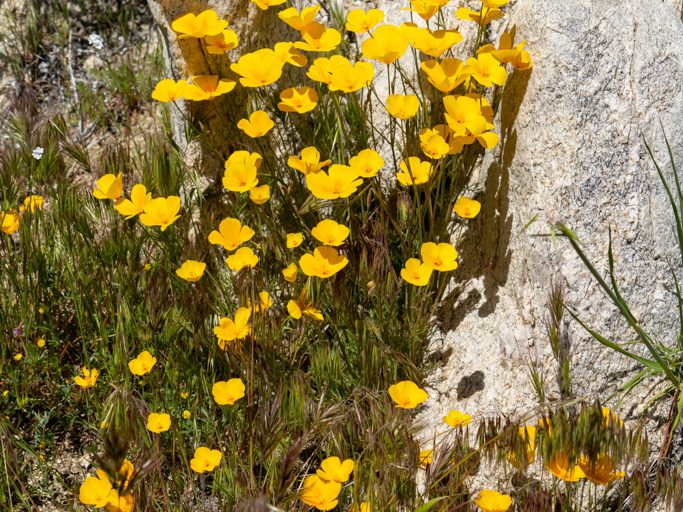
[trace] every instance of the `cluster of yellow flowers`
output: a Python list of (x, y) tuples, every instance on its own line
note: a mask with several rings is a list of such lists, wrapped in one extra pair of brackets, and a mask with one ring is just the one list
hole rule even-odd
[(103, 469), (96, 469), (96, 476), (88, 476), (80, 486), (79, 495), (80, 502), (86, 505), (91, 505), (97, 507), (103, 507), (109, 512), (128, 512), (132, 511), (135, 504), (135, 499), (129, 488), (131, 481), (135, 475), (136, 471), (132, 463), (128, 460), (124, 460), (116, 475), (108, 475)]
[[(420, 111), (428, 115), (431, 108), (424, 94), (398, 94), (391, 88), (389, 96), (380, 99), (373, 85), (376, 64), (399, 70), (399, 60), (410, 48), (424, 56), (418, 68), (440, 95), (444, 113), (440, 124), (418, 128), (417, 140), (424, 157), (407, 154), (395, 160), (395, 182), (417, 198), (444, 172), (444, 160), (476, 142), (484, 149), (496, 147), (500, 139), (493, 131), (494, 110), (484, 88), (503, 87), (508, 77), (507, 64), (518, 70), (530, 69), (532, 64), (523, 42), (514, 45), (514, 31), (504, 33), (497, 47), (490, 44), (479, 47), (475, 56), (463, 61), (452, 56), (452, 48), (464, 39), (455, 29), (420, 28), (416, 23), (384, 24), (384, 13), (377, 9), (349, 11), (344, 29), (362, 36), (357, 60), (333, 51), (343, 48), (343, 32), (316, 21), (320, 5), (299, 9), (291, 7), (278, 12), (278, 18), (297, 33), (297, 40), (282, 42), (241, 55), (228, 66), (234, 76), (194, 75), (182, 80), (164, 79), (157, 82), (151, 97), (159, 102), (210, 101), (241, 86), (248, 90), (273, 86), (284, 76), (304, 76), (285, 74), (286, 67), (303, 68), (310, 83), (273, 91), (280, 100), (254, 106), (265, 97), (250, 94), (249, 112), (234, 124), (251, 140), (279, 133), (277, 120), (312, 113), (329, 93), (337, 106), (363, 89), (375, 95), (382, 103), (394, 127), (399, 126), (404, 134)], [(316, 203), (324, 206), (363, 196), (369, 189), (382, 189), (378, 175), (386, 163), (376, 148), (339, 152), (336, 159), (324, 158), (318, 147), (297, 143), (279, 154), (286, 157), (291, 179), (299, 180)], [(353, 224), (322, 217), (314, 226), (300, 226), (301, 232), (280, 234), (279, 242), (292, 251), (306, 242), (313, 244), (280, 272), (286, 284), (295, 284), (299, 271), (310, 279), (304, 287), (292, 289), (285, 309), (294, 320), (307, 316), (321, 322), (325, 317), (309, 297), (312, 281), (334, 277), (349, 264), (349, 240), (354, 241)], [(94, 198), (112, 201), (115, 209), (128, 220), (138, 216), (143, 226), (159, 226), (163, 232), (178, 219), (182, 200), (176, 196), (153, 198), (143, 183), (133, 185), (129, 198), (124, 198), (122, 173), (101, 176), (93, 192)], [(273, 183), (287, 182), (287, 177), (274, 176), (278, 166), (263, 166), (266, 152), (257, 139), (259, 153), (248, 147), (232, 152), (225, 161), (222, 185), (240, 201), (263, 205), (270, 201)], [(209, 243), (222, 249), (227, 267), (236, 274), (256, 268), (265, 252), (254, 240), (262, 235), (239, 218), (239, 208), (208, 234)], [(179, 40), (195, 39), (207, 53), (222, 56), (238, 47), (238, 36), (211, 8), (196, 14), (187, 12), (170, 23)], [(304, 479), (298, 496), (305, 504), (320, 510), (331, 510), (338, 505), (340, 492), (354, 470), (355, 461), (331, 457), (322, 461), (319, 470)], [(241, 349), (241, 342), (253, 334), (252, 316), (264, 313), (274, 305), (269, 291), (238, 304), (233, 316), (220, 317), (213, 329), (220, 350)], [(420, 245), (420, 258), (408, 258), (399, 274), (406, 283), (423, 288), (429, 283), (433, 271), (448, 272), (458, 268), (458, 251), (451, 243), (427, 241)], [(427, 393), (409, 380), (392, 385), (388, 391), (397, 408), (412, 409), (427, 400)], [(231, 406), (245, 396), (245, 384), (239, 377), (213, 383), (211, 393), (218, 406)], [(97, 485), (92, 476), (81, 486), (81, 502), (110, 507), (112, 482), (100, 476)], [(458, 9), (457, 19), (475, 22), (482, 27), (501, 16), (501, 8), (508, 0), (482, 0), (482, 10)], [(210, 473), (221, 463), (222, 451), (200, 445), (189, 464), (196, 473)], [(207, 264), (190, 258), (180, 263), (175, 272), (180, 279), (194, 284), (205, 275)], [(513, 502), (509, 496), (486, 490), (474, 501), (483, 510), (507, 510)], [(411, 0), (408, 9), (429, 22), (450, 0)], [(476, 217), (482, 207), (479, 201), (463, 196), (456, 201), (452, 211), (463, 220)], [(129, 369), (135, 376), (145, 376), (156, 365), (156, 358), (146, 350), (129, 362)], [(171, 429), (171, 416), (165, 412), (149, 412), (146, 429), (158, 434)], [(453, 409), (443, 420), (452, 428), (463, 428), (472, 421), (469, 415)], [(94, 387), (100, 371), (83, 368), (83, 375), (74, 378), (77, 386)], [(286, 0), (251, 0), (263, 11)], [(369, 502), (354, 505), (353, 510), (369, 512), (372, 508)], [(421, 457), (425, 466), (431, 463), (432, 452), (426, 449)], [(188, 419), (192, 414), (185, 409), (181, 418)], [(317, 55), (309, 64), (309, 53)]]
[[(569, 482), (576, 482), (585, 478), (597, 485), (607, 485), (624, 477), (626, 472), (616, 470), (613, 457), (605, 453), (599, 453), (593, 456), (582, 454), (577, 461), (572, 461), (566, 451), (557, 451), (550, 460), (546, 461), (546, 469), (559, 479)], [(520, 427), (520, 434), (525, 439), (526, 445), (527, 464), (534, 460), (535, 452), (535, 438), (537, 430), (542, 429), (547, 437), (551, 437), (553, 433), (553, 425), (549, 418), (542, 418), (536, 426)], [(611, 410), (603, 407), (602, 412), (603, 428), (607, 429), (623, 427), (623, 420)]]
[[(597, 485), (607, 485), (624, 477), (626, 472), (615, 470), (615, 460), (609, 455), (602, 453), (595, 456), (581, 455), (576, 462), (572, 462), (566, 451), (557, 451), (545, 464), (546, 469), (554, 476), (566, 482), (576, 482), (585, 478)], [(523, 458), (519, 459), (518, 453), (508, 452), (507, 459), (515, 468), (524, 469), (536, 459), (536, 438), (538, 430), (543, 430), (546, 436), (552, 436), (553, 428), (550, 418), (542, 418), (537, 425), (527, 425), (518, 427), (518, 433), (523, 448)], [(397, 408), (413, 409), (428, 399), (428, 393), (412, 381), (403, 381), (389, 387), (389, 394)], [(512, 504), (512, 497), (492, 490), (481, 490), (475, 502), (482, 510), (494, 512), (508, 510)], [(470, 424), (472, 420), (471, 415), (452, 409), (443, 419), (444, 423), (454, 428), (461, 428)], [(623, 427), (623, 420), (610, 409), (602, 407), (603, 426), (606, 429)], [(420, 450), (419, 458), (422, 468), (431, 465), (433, 460), (433, 449)]]
[(25, 212), (32, 213), (43, 209), (44, 198), (42, 196), (32, 194), (27, 196), (19, 207), (19, 211), (12, 209), (0, 211), (0, 230), (6, 234), (11, 235), (19, 229), (21, 217)]
[(95, 198), (102, 200), (110, 200), (114, 202), (114, 207), (127, 220), (139, 215), (140, 221), (144, 226), (159, 226), (163, 232), (180, 217), (181, 199), (177, 196), (173, 196), (153, 198), (151, 193), (147, 192), (145, 185), (137, 184), (132, 187), (130, 199), (123, 198), (123, 177), (121, 172), (116, 175), (112, 174), (106, 174), (99, 178), (95, 188), (92, 193)]
[(427, 285), (434, 269), (440, 272), (453, 270), (458, 267), (457, 258), (457, 251), (451, 244), (427, 242), (422, 244), (421, 251), (422, 261), (413, 257), (407, 260), (403, 269), (401, 269), (401, 277), (408, 283), (418, 286), (423, 286)]
[(336, 507), (338, 503), (338, 497), (342, 488), (342, 484), (348, 481), (355, 466), (354, 460), (349, 459), (342, 461), (339, 457), (333, 456), (325, 459), (320, 463), (320, 468), (316, 470), (316, 474), (308, 476), (304, 479), (299, 495), (300, 499), (306, 504), (319, 510), (330, 510)]
[[(413, 409), (427, 400), (428, 396), (427, 392), (412, 381), (402, 381), (389, 387), (389, 394), (397, 408), (408, 409)], [(485, 489), (480, 491), (474, 503), (484, 512), (505, 512), (513, 505), (511, 496), (492, 490)], [(470, 424), (472, 419), (470, 415), (456, 410), (451, 410), (443, 419), (444, 423), (454, 428), (461, 428)], [(433, 463), (434, 449), (422, 449), (419, 454), (419, 460), (421, 468), (427, 468)]]
[[(135, 472), (133, 464), (126, 460), (117, 477), (112, 481), (103, 470), (97, 468), (97, 477), (90, 476), (80, 485), (79, 498), (83, 504), (106, 508), (110, 512), (129, 512), (133, 509), (135, 502), (134, 496), (127, 488)], [(212, 394), (217, 405), (232, 405), (245, 396), (245, 385), (241, 379), (234, 378), (227, 381), (216, 381), (212, 387)], [(222, 457), (221, 451), (199, 446), (190, 462), (191, 469), (198, 473), (212, 472), (218, 465)], [(157, 358), (145, 350), (127, 363), (131, 374), (140, 377), (147, 375), (157, 363)], [(171, 426), (171, 415), (164, 412), (149, 412), (146, 425), (150, 432), (158, 434), (168, 431)], [(95, 387), (99, 374), (99, 370), (82, 368), (82, 376), (77, 376), (73, 379), (77, 385), (84, 388)], [(191, 416), (190, 411), (184, 410), (180, 416), (187, 421)], [(187, 398), (187, 393), (182, 392), (183, 398)]]

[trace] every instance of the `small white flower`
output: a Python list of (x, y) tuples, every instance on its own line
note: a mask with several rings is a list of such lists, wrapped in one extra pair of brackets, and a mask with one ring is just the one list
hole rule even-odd
[(90, 45), (94, 47), (96, 50), (100, 50), (104, 49), (104, 41), (102, 37), (98, 34), (94, 33), (91, 33), (88, 37), (88, 41)]
[(41, 159), (44, 153), (44, 148), (37, 146), (32, 151), (32, 155), (34, 159), (39, 160)]

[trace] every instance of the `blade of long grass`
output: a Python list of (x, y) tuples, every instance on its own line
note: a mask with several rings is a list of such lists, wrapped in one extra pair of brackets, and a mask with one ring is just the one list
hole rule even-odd
[[(661, 168), (655, 158), (649, 145), (645, 141), (644, 143), (646, 148), (653, 163), (667, 195), (672, 208), (676, 224), (676, 231), (680, 254), (682, 263), (683, 263), (683, 223), (681, 219), (681, 215), (670, 187)], [(680, 186), (677, 182), (679, 201), (681, 201), (683, 197)], [(674, 176), (676, 176), (676, 181), (678, 182), (677, 174), (674, 166)]]
[(432, 509), (437, 504), (443, 500), (447, 498), (447, 496), (444, 496), (440, 497), (434, 498), (417, 508), (414, 512), (426, 512)]
[(656, 362), (638, 355), (623, 348), (618, 344), (608, 340), (604, 337), (589, 327), (582, 321), (579, 318), (574, 312), (567, 308), (569, 313), (579, 324), (585, 330), (597, 341), (621, 354), (634, 360), (655, 371), (659, 372), (663, 371), (660, 365)]
[(561, 233), (567, 237), (575, 251), (591, 273), (597, 280), (601, 287), (610, 298), (627, 322), (636, 333), (667, 377), (677, 388), (680, 384), (680, 381), (672, 371), (652, 342), (648, 335), (645, 333), (624, 303), (622, 298), (609, 286), (580, 247), (577, 236), (567, 227), (561, 224), (557, 224), (557, 228)]

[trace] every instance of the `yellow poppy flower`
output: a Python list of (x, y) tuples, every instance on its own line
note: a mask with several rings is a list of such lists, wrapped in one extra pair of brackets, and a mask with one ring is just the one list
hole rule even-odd
[(421, 250), (421, 256), (424, 263), (433, 269), (441, 272), (454, 270), (458, 267), (457, 258), (457, 251), (450, 243), (441, 243), (437, 244), (432, 242), (422, 243)]
[(418, 97), (413, 94), (404, 95), (398, 94), (394, 94), (387, 97), (385, 109), (392, 116), (399, 119), (405, 120), (413, 117), (417, 114), (420, 104)]
[(160, 226), (162, 232), (164, 231), (180, 217), (179, 212), (181, 205), (180, 197), (176, 196), (168, 196), (154, 199), (147, 203), (142, 214), (140, 214), (140, 220), (143, 225), (148, 226)]
[(262, 162), (262, 158), (260, 154), (256, 153), (250, 153), (247, 151), (235, 151), (228, 159), (225, 163), (225, 172), (222, 181), (224, 187), (228, 190), (235, 192), (246, 192), (258, 185), (258, 170)]
[(440, 133), (433, 129), (426, 128), (421, 130), (419, 134), (421, 149), (426, 156), (432, 159), (438, 160), (449, 154), (451, 147)]
[(454, 206), (453, 211), (459, 216), (463, 218), (469, 219), (474, 218), (478, 215), (481, 209), (481, 203), (473, 199), (463, 196), (461, 196), (456, 202)]
[(350, 231), (348, 227), (330, 219), (326, 219), (319, 222), (311, 231), (312, 235), (325, 246), (341, 246), (349, 235)]
[(274, 6), (280, 5), (286, 2), (286, 0), (250, 0), (254, 3), (261, 9), (266, 11), (269, 7)]
[(349, 60), (340, 55), (334, 55), (329, 58), (321, 57), (315, 59), (307, 72), (306, 76), (315, 81), (327, 84), (329, 85), (332, 80), (332, 72), (334, 68), (348, 61)]
[(157, 362), (157, 358), (152, 355), (149, 351), (144, 351), (139, 353), (137, 357), (128, 362), (128, 366), (132, 374), (137, 376), (141, 376), (145, 375), (150, 372), (153, 367)]
[(186, 260), (175, 272), (178, 277), (186, 281), (191, 282), (196, 282), (200, 280), (204, 273), (206, 267), (205, 263), (193, 260)]
[(18, 230), (20, 225), (20, 215), (13, 211), (9, 210), (5, 211), (0, 211), (1, 224), (0, 229), (6, 234), (10, 235)]
[(222, 79), (216, 75), (198, 75), (192, 77), (192, 82), (187, 85), (184, 91), (184, 96), (187, 100), (198, 101), (211, 100), (234, 89), (236, 85), (235, 81), (227, 79)]
[(402, 10), (408, 10), (416, 13), (423, 19), (427, 21), (433, 17), (439, 9), (450, 0), (410, 0), (411, 7)]
[(238, 38), (236, 33), (232, 30), (224, 30), (220, 33), (215, 35), (208, 35), (203, 38), (206, 44), (207, 53), (221, 55), (235, 48), (238, 44)]
[[(132, 493), (130, 493), (129, 488), (136, 471), (132, 463), (128, 460), (124, 460), (118, 471), (116, 472), (115, 479), (112, 483), (113, 489), (109, 497), (108, 503), (105, 506), (107, 512), (132, 512), (135, 503), (135, 499)], [(107, 478), (107, 475), (101, 470), (97, 470), (99, 478)]]
[(471, 423), (471, 415), (455, 410), (450, 410), (447, 416), (443, 416), (443, 421), (448, 425), (455, 428), (465, 426)]
[(421, 63), (420, 68), (427, 76), (429, 82), (440, 91), (446, 93), (451, 91), (464, 82), (468, 76), (464, 69), (463, 63), (460, 59), (454, 58), (445, 58), (440, 62), (436, 60), (430, 60)]
[(361, 48), (362, 53), (366, 58), (379, 61), (387, 65), (392, 63), (402, 56), (406, 51), (410, 42), (409, 38), (397, 27), (390, 25), (381, 25), (372, 33), (372, 37), (367, 39), (362, 43)]
[(412, 41), (411, 46), (424, 54), (436, 58), (440, 58), (449, 49), (463, 40), (463, 36), (458, 32), (454, 30), (440, 30), (432, 31), (427, 28), (415, 28), (409, 27), (407, 32)]
[(32, 213), (38, 210), (43, 210), (44, 197), (40, 195), (28, 195), (24, 200), (22, 205), (20, 206), (19, 211), (22, 212), (26, 211)]
[(290, 316), (296, 320), (300, 319), (304, 315), (308, 316), (316, 320), (321, 321), (323, 320), (323, 316), (320, 310), (312, 306), (305, 303), (305, 296), (302, 300), (301, 296), (298, 301), (290, 300), (287, 305), (287, 309)]
[(608, 427), (615, 426), (620, 428), (623, 427), (623, 421), (617, 414), (606, 407), (602, 407), (601, 410), (605, 426)]
[(303, 114), (313, 110), (317, 105), (319, 98), (318, 93), (312, 87), (303, 86), (295, 88), (288, 88), (280, 92), (280, 101), (278, 104), (278, 109), (284, 112)]
[(316, 173), (321, 171), (321, 169), (331, 164), (331, 160), (320, 161), (321, 156), (318, 150), (312, 145), (301, 150), (301, 158), (294, 156), (289, 156), (287, 163), (288, 166), (300, 172), (306, 176), (311, 173)]
[(467, 73), (479, 83), (485, 87), (490, 87), (494, 84), (501, 86), (505, 84), (507, 77), (507, 73), (505, 69), (497, 59), (489, 53), (480, 53), (476, 58), (470, 57), (463, 71)]
[(384, 161), (376, 151), (372, 149), (364, 149), (349, 160), (349, 167), (357, 171), (360, 177), (365, 178), (370, 178), (375, 177), (384, 164)]
[(571, 465), (568, 457), (564, 452), (558, 451), (550, 460), (546, 461), (546, 469), (556, 477), (564, 481), (571, 482), (575, 482), (585, 477), (584, 472), (578, 464)]
[(522, 41), (519, 45), (515, 46), (514, 41), (516, 30), (513, 28), (512, 30), (503, 32), (500, 38), (498, 48), (491, 44), (484, 45), (478, 49), (478, 54), (489, 53), (501, 63), (505, 64), (513, 62), (518, 59), (519, 59), (525, 45), (525, 41)]
[(245, 54), (240, 57), (237, 62), (230, 65), (231, 70), (241, 76), (239, 80), (244, 87), (259, 87), (268, 85), (277, 81), (282, 75), (283, 62), (273, 49), (263, 48), (251, 53)]
[(459, 8), (456, 12), (456, 17), (461, 20), (472, 21), (483, 27), (487, 25), (494, 20), (502, 17), (502, 13), (500, 9), (496, 8), (489, 8), (483, 5), (481, 11), (476, 11), (463, 7)]
[(303, 67), (307, 65), (308, 61), (307, 57), (298, 50), (293, 42), (277, 42), (274, 47), (275, 52), (283, 64), (287, 63), (296, 67)]
[(320, 9), (320, 4), (302, 9), (300, 13), (296, 8), (292, 7), (283, 10), (278, 13), (279, 18), (288, 25), (298, 31), (302, 31), (313, 22)]
[(171, 24), (172, 29), (179, 34), (178, 39), (191, 37), (198, 38), (220, 34), (228, 25), (227, 21), (219, 19), (217, 13), (211, 9), (207, 9), (196, 15), (192, 13), (188, 13), (175, 19)]
[(249, 190), (249, 197), (251, 201), (258, 205), (266, 203), (270, 198), (270, 188), (268, 184), (260, 186), (256, 186)]
[(445, 116), (448, 125), (451, 129), (455, 137), (468, 135), (475, 136), (480, 135), (492, 127), (483, 114), (481, 103), (475, 98), (468, 96), (445, 96), (443, 100), (446, 111)]
[(403, 381), (390, 386), (388, 391), (397, 408), (412, 409), (418, 406), (428, 398), (426, 391), (420, 388), (413, 381)]
[(406, 160), (403, 160), (400, 165), (401, 172), (396, 173), (397, 180), (404, 186), (419, 185), (428, 182), (433, 172), (433, 167), (431, 163), (427, 161), (422, 161), (417, 157), (410, 157)]
[(238, 400), (245, 396), (245, 385), (240, 378), (234, 378), (227, 381), (218, 381), (213, 384), (212, 389), (212, 396), (218, 405), (233, 405)]
[(96, 472), (98, 476), (88, 476), (79, 488), (79, 501), (85, 505), (91, 505), (97, 507), (105, 507), (115, 491), (111, 482), (103, 470), (99, 469)]
[(320, 23), (312, 22), (301, 31), (301, 35), (304, 41), (295, 42), (295, 47), (304, 51), (317, 52), (328, 52), (334, 50), (341, 42), (341, 34), (335, 29), (326, 27)]
[[(272, 299), (270, 295), (267, 291), (263, 291), (258, 293), (259, 299), (259, 303), (252, 307), (252, 311), (255, 313), (260, 313), (264, 312), (274, 305)], [(248, 301), (248, 306), (251, 306), (250, 301)]]
[(250, 115), (248, 119), (242, 119), (238, 121), (237, 128), (243, 131), (248, 136), (252, 138), (256, 138), (264, 136), (273, 128), (275, 124), (266, 112), (262, 110), (256, 110)]
[(229, 268), (234, 271), (239, 271), (245, 268), (253, 268), (258, 264), (259, 258), (250, 247), (241, 247), (233, 254), (226, 258), (226, 262)]
[(330, 199), (345, 198), (356, 192), (362, 181), (359, 177), (358, 171), (353, 168), (343, 165), (335, 164), (330, 167), (328, 174), (323, 171), (306, 175), (306, 184), (308, 188), (315, 197), (319, 199)]
[(246, 338), (251, 332), (251, 326), (249, 320), (252, 312), (251, 308), (239, 307), (235, 313), (234, 320), (226, 317), (221, 318), (218, 326), (214, 327), (213, 333), (217, 336), (219, 348), (225, 351), (229, 343), (235, 340), (240, 340)]
[(429, 449), (422, 449), (419, 454), (419, 463), (422, 468), (426, 468), (433, 463), (433, 450)]
[(579, 459), (578, 464), (587, 479), (597, 485), (607, 485), (625, 477), (624, 471), (614, 471), (614, 461), (611, 456), (603, 454), (598, 454), (595, 458), (591, 458), (584, 456)]
[(320, 468), (316, 470), (316, 473), (319, 478), (327, 482), (331, 481), (340, 483), (344, 483), (348, 481), (355, 465), (354, 460), (348, 459), (342, 461), (339, 457), (333, 456), (325, 459), (320, 463)]
[(316, 475), (311, 475), (306, 477), (303, 483), (302, 488), (299, 492), (299, 498), (308, 506), (314, 507), (318, 510), (327, 511), (334, 509), (338, 503), (338, 497), (342, 487), (340, 483), (332, 481), (326, 482), (321, 479)]
[(233, 251), (238, 248), (241, 244), (251, 239), (255, 233), (251, 228), (246, 225), (242, 225), (238, 219), (232, 218), (227, 218), (222, 220), (219, 226), (218, 231), (214, 230), (209, 234), (208, 241), (214, 245), (220, 245), (229, 251)]
[(512, 500), (511, 496), (492, 490), (483, 490), (478, 493), (477, 497), (475, 500), (475, 504), (480, 508), (482, 512), (507, 512), (512, 505)]
[(513, 452), (508, 453), (507, 458), (512, 465), (518, 469), (522, 470), (527, 466), (532, 463), (536, 455), (536, 425), (518, 426), (518, 434), (523, 444), (523, 459), (520, 460), (517, 453)]
[(355, 65), (346, 59), (334, 66), (331, 71), (329, 86), (329, 91), (341, 91), (347, 93), (354, 92), (362, 88), (367, 86), (372, 82), (374, 74), (374, 68), (371, 63), (362, 61), (356, 62)]
[(483, 5), (489, 8), (498, 8), (508, 3), (509, 0), (481, 0)]
[(511, 61), (511, 65), (518, 70), (523, 71), (531, 69), (533, 65), (530, 55), (524, 48), (525, 42), (522, 42), (516, 46), (516, 49), (519, 50), (519, 54)]
[(117, 175), (111, 174), (106, 174), (97, 180), (96, 187), (92, 192), (94, 197), (98, 199), (108, 199), (116, 201), (120, 198), (123, 188), (122, 177), (122, 173), (118, 173)]
[(301, 318), (303, 313), (301, 308), (297, 301), (291, 299), (288, 301), (287, 308), (288, 312), (291, 317), (297, 320)]
[(407, 282), (416, 286), (426, 286), (428, 283), (433, 271), (433, 269), (416, 258), (411, 258), (406, 261), (404, 268), (402, 268), (400, 272), (401, 278)]
[(198, 473), (205, 473), (213, 471), (220, 463), (223, 454), (217, 450), (213, 450), (203, 446), (196, 449), (193, 457), (190, 461), (190, 466), (192, 470)]
[(143, 184), (136, 184), (131, 191), (131, 198), (122, 200), (115, 205), (115, 209), (121, 214), (124, 215), (126, 220), (128, 220), (143, 212), (148, 203), (152, 200), (152, 196)]
[(149, 413), (146, 426), (148, 430), (155, 433), (159, 433), (163, 432), (168, 431), (170, 427), (171, 421), (170, 415), (166, 413)]
[(322, 246), (315, 249), (313, 254), (307, 253), (302, 256), (299, 261), (299, 266), (304, 274), (310, 277), (328, 278), (336, 274), (348, 264), (348, 259), (332, 247)]
[(83, 388), (89, 388), (95, 386), (99, 375), (99, 370), (94, 368), (90, 369), (84, 367), (80, 370), (83, 376), (78, 375), (74, 377), (75, 384)]
[(290, 263), (286, 268), (281, 271), (285, 280), (290, 283), (294, 283), (296, 279), (298, 272), (298, 266), (294, 263)]
[(290, 300), (287, 305), (288, 312), (293, 318), (298, 320), (304, 315), (308, 316), (316, 320), (321, 321), (323, 320), (323, 316), (320, 310), (314, 307), (307, 299), (305, 289), (302, 289), (297, 300)]
[(384, 11), (377, 9), (371, 9), (367, 12), (361, 9), (354, 9), (348, 12), (346, 20), (346, 28), (349, 32), (360, 33), (364, 33), (369, 31), (384, 20)]
[(286, 234), (286, 247), (290, 249), (300, 246), (303, 241), (303, 235), (300, 231), (296, 233), (290, 233)]
[(188, 84), (186, 80), (161, 79), (156, 85), (151, 95), (152, 99), (161, 102), (173, 102), (184, 97), (184, 93)]
[(371, 506), (370, 502), (363, 502), (359, 504), (353, 504), (350, 510), (350, 512), (373, 512), (372, 506)]
[(248, 163), (254, 166), (259, 170), (263, 161), (263, 157), (259, 153), (246, 151), (244, 150), (240, 150), (232, 153), (226, 161), (225, 166), (227, 168), (231, 165), (237, 163)]

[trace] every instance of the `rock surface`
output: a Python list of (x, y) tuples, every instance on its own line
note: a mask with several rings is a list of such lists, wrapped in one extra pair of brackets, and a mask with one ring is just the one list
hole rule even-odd
[[(683, 123), (683, 35), (679, 6), (659, 0), (591, 1), (518, 0), (507, 15), (532, 55), (535, 67), (527, 83), (521, 76), (513, 77), (500, 117), (502, 144), (497, 152), (487, 156), (480, 170), (479, 187), (483, 209), (461, 242), (462, 254), (458, 276), (437, 317), (443, 335), (433, 341), (433, 348), (444, 362), (431, 374), (431, 396), (421, 420), (442, 430), (441, 417), (451, 408), (464, 410), (476, 417), (503, 414), (521, 419), (539, 405), (528, 375), (529, 361), (537, 361), (554, 392), (555, 365), (545, 331), (547, 294), (553, 281), (564, 286), (566, 303), (592, 326), (616, 342), (635, 338), (588, 274), (566, 240), (549, 237), (553, 223), (562, 222), (575, 231), (599, 269), (606, 270), (608, 229), (612, 228), (618, 281), (637, 318), (660, 341), (673, 344), (677, 335), (677, 314), (667, 261), (680, 268), (670, 207), (642, 141), (650, 143), (661, 164), (667, 161), (660, 122), (673, 144), (680, 163), (683, 157), (679, 128)], [(604, 398), (635, 374), (632, 362), (600, 346), (572, 321), (566, 324), (573, 353), (572, 370), (576, 396)], [(649, 389), (641, 388), (618, 409), (627, 418), (642, 410), (642, 400)]]

